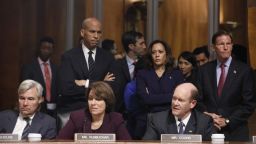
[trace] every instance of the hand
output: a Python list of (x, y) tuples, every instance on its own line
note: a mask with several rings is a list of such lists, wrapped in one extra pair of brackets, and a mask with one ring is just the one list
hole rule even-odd
[(218, 115), (214, 113), (204, 112), (204, 114), (209, 115), (211, 117), (213, 118), (211, 119), (215, 119), (223, 116), (219, 115)]
[(75, 84), (78, 86), (85, 86), (86, 82), (86, 80), (75, 80)]
[(115, 79), (115, 77), (113, 73), (108, 72), (106, 76), (104, 77), (104, 81), (114, 81)]
[(214, 123), (218, 125), (218, 126), (222, 128), (226, 126), (227, 125), (225, 121), (225, 118), (222, 117), (214, 119)]

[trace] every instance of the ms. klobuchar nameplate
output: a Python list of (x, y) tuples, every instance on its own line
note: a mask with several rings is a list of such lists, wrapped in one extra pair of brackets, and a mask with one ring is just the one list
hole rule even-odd
[(111, 134), (97, 133), (76, 133), (75, 136), (75, 141), (85, 141), (89, 142), (87, 141), (92, 142), (115, 142), (116, 138), (116, 135), (115, 134)]
[(202, 137), (201, 135), (189, 134), (161, 134), (161, 142), (168, 142), (166, 143), (171, 142), (190, 142), (188, 143), (193, 142), (202, 142)]
[(19, 138), (18, 134), (0, 134), (0, 141), (18, 141), (19, 139)]

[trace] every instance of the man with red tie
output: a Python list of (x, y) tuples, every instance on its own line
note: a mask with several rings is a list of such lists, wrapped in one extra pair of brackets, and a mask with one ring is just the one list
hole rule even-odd
[(45, 112), (49, 114), (54, 117), (56, 117), (56, 110), (57, 88), (57, 80), (56, 82), (57, 76), (57, 66), (51, 62), (50, 58), (53, 52), (54, 46), (54, 41), (52, 38), (48, 37), (42, 37), (40, 41), (38, 50), (37, 51), (37, 56), (38, 57), (34, 58), (32, 62), (23, 66), (21, 72), (21, 80), (31, 79), (36, 81), (40, 83), (43, 87), (44, 89), (43, 94), (44, 100), (45, 98), (43, 105), (42, 103), (41, 111)]
[(200, 88), (199, 107), (197, 107), (205, 113), (213, 118), (216, 127), (219, 131), (219, 133), (225, 133), (225, 140), (232, 141), (248, 141), (249, 139), (248, 118), (253, 112), (256, 104), (255, 95), (253, 92), (254, 85), (253, 76), (253, 72), (251, 68), (247, 65), (238, 61), (231, 57), (233, 42), (232, 35), (224, 31), (219, 31), (213, 35), (212, 41), (213, 47), (216, 53), (217, 60), (208, 63), (199, 68), (199, 84)]

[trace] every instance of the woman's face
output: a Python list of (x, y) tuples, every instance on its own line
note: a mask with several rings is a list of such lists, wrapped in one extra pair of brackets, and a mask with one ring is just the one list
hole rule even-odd
[(92, 115), (103, 115), (105, 112), (106, 108), (106, 104), (104, 100), (100, 100), (96, 98), (95, 91), (92, 89), (89, 94), (88, 101), (89, 110)]
[(180, 69), (185, 77), (192, 75), (191, 74), (191, 72), (193, 68), (192, 64), (188, 61), (186, 60), (182, 57), (180, 57), (180, 59), (178, 61), (178, 65), (179, 69)]
[(155, 66), (161, 66), (165, 65), (167, 60), (167, 55), (164, 47), (161, 43), (157, 43), (153, 45), (152, 48), (152, 54), (151, 54), (153, 62)]

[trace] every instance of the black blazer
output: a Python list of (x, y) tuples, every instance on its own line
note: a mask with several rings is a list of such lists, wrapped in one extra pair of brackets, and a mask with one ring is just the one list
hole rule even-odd
[[(172, 114), (170, 109), (165, 111), (154, 113), (152, 113), (148, 115), (147, 125), (147, 129), (145, 134), (143, 137), (144, 140), (160, 140), (161, 136), (161, 134), (178, 134), (176, 122), (175, 118)], [(185, 134), (201, 134), (203, 140), (210, 140), (211, 138), (211, 134), (215, 133), (215, 130), (212, 119), (208, 116), (195, 110), (193, 110), (191, 114), (191, 116), (185, 128)]]
[[(84, 80), (89, 79), (89, 73), (87, 65), (82, 48), (74, 48), (62, 54), (60, 70), (59, 74), (60, 78), (60, 84), (59, 82), (61, 96), (58, 101), (58, 105), (60, 112), (66, 112), (84, 108), (87, 102), (86, 100), (85, 93), (86, 90), (85, 87), (81, 87), (76, 85), (74, 81), (83, 79)], [(109, 72), (114, 73), (116, 77), (118, 80), (118, 76), (116, 74), (116, 67), (113, 55), (112, 55), (108, 52), (100, 48), (97, 48), (95, 59), (95, 69), (93, 75), (90, 79), (90, 83), (94, 82), (95, 81), (100, 81), (104, 80), (105, 75)], [(114, 90), (117, 85), (116, 85), (115, 81), (113, 82), (109, 82), (109, 83)]]
[[(46, 114), (39, 112), (37, 112), (33, 118), (32, 121), (29, 133), (39, 133), (42, 135), (42, 139), (52, 139), (56, 137), (57, 131), (56, 127), (56, 123), (55, 119)], [(18, 111), (9, 110), (5, 110), (5, 111), (0, 112), (0, 133), (12, 133), (16, 124), (19, 113)]]
[(217, 62), (216, 60), (208, 63), (202, 66), (199, 70), (199, 86), (200, 91), (199, 104), (198, 108), (202, 111), (206, 111), (211, 113), (215, 113), (229, 119), (230, 121), (229, 125), (223, 129), (222, 129), (221, 133), (224, 133), (226, 137), (226, 140), (238, 140), (240, 141), (245, 140), (249, 140), (249, 133), (247, 123), (248, 118), (253, 112), (256, 104), (255, 95), (253, 92), (254, 85), (253, 76), (253, 72), (251, 68), (245, 64), (238, 61), (232, 59), (227, 75), (222, 94), (220, 97), (217, 94), (216, 70)]

